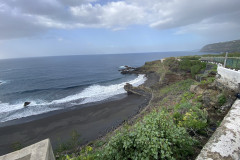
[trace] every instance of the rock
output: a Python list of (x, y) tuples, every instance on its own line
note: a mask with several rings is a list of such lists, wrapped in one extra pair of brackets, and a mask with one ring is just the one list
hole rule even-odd
[(138, 87), (133, 87), (131, 84), (127, 83), (126, 84), (124, 87), (124, 88), (127, 92), (129, 94), (134, 94), (147, 97), (151, 97), (151, 94), (146, 91), (142, 88)]
[(220, 107), (220, 109), (222, 112), (226, 111), (231, 108), (231, 107), (235, 100), (233, 99), (228, 99), (228, 100), (224, 105)]
[(122, 74), (130, 74), (135, 73), (133, 72), (137, 69), (136, 68), (125, 65), (124, 68), (119, 70), (121, 73)]
[(24, 107), (28, 106), (31, 102), (24, 102)]
[(191, 85), (190, 88), (190, 92), (195, 93), (195, 88), (196, 90), (197, 85)]
[(209, 74), (209, 76), (216, 76), (217, 75), (217, 71), (211, 71)]
[(208, 89), (204, 91), (202, 95), (202, 97), (203, 103), (205, 107), (218, 107), (218, 98), (217, 98), (219, 94), (218, 91), (210, 89)]
[(127, 92), (129, 94), (133, 94), (132, 90), (133, 88), (133, 86), (131, 84), (127, 83), (126, 84), (124, 87), (124, 88)]
[(198, 95), (202, 95), (204, 91), (205, 90), (200, 87), (201, 86), (195, 85), (191, 85), (190, 88), (190, 92), (194, 93)]
[(240, 93), (237, 93), (236, 96), (239, 100), (240, 98)]

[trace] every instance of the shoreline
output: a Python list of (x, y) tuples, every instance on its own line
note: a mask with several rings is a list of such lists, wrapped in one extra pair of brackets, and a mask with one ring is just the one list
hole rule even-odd
[[(48, 113), (40, 115), (35, 116), (34, 120), (31, 119), (31, 117), (27, 117), (13, 121), (0, 125), (0, 142), (1, 140), (0, 149), (0, 155), (2, 155), (13, 151), (11, 147), (12, 144), (18, 142), (24, 147), (32, 144), (44, 139), (49, 138), (54, 149), (56, 148), (60, 138), (62, 142), (66, 142), (70, 137), (72, 131), (75, 130), (81, 135), (81, 145), (83, 145), (104, 136), (111, 131), (121, 126), (124, 121), (132, 119), (134, 116), (138, 115), (141, 110), (147, 106), (151, 98), (151, 97), (140, 96), (135, 94), (129, 95), (125, 95), (113, 97), (109, 100), (96, 103), (89, 104), (83, 105), (76, 105), (75, 107), (65, 110), (55, 111)], [(147, 80), (141, 85), (148, 87), (155, 83), (159, 78), (146, 74)]]
[(20, 118), (19, 119), (15, 119), (3, 122), (0, 122), (0, 128), (4, 127), (17, 125), (30, 122), (33, 121), (39, 120), (45, 118), (59, 114), (60, 114), (74, 110), (79, 110), (84, 108), (102, 104), (118, 100), (121, 100), (127, 97), (127, 95), (125, 94), (122, 94), (111, 97), (111, 98), (100, 101), (88, 103), (86, 104), (75, 105), (69, 108), (62, 109), (56, 110), (54, 110), (40, 114), (34, 115), (29, 116)]
[(116, 128), (120, 125), (126, 120), (129, 119), (135, 115), (138, 114), (139, 110), (147, 105), (149, 101), (146, 97), (135, 95), (130, 95), (120, 100), (112, 101), (83, 108), (77, 110), (73, 110), (53, 115), (48, 117), (25, 123), (3, 127), (0, 128), (0, 142), (1, 140), (0, 149), (0, 155), (6, 154), (13, 151), (11, 147), (12, 144), (18, 142), (23, 146), (27, 146), (47, 138), (50, 138), (53, 147), (55, 149), (60, 138), (62, 142), (67, 141), (70, 137), (72, 131), (75, 130), (80, 134), (82, 139), (81, 144), (84, 144), (103, 136), (114, 128)]

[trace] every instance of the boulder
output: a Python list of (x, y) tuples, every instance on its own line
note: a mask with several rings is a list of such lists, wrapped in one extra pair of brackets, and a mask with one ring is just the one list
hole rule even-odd
[(28, 106), (31, 102), (24, 102), (24, 107)]
[(220, 107), (220, 111), (224, 112), (229, 110), (234, 102), (236, 100), (232, 99), (228, 99), (228, 100), (225, 104)]
[(210, 89), (208, 89), (204, 91), (202, 95), (202, 98), (204, 106), (209, 107), (214, 107), (214, 108), (218, 107), (218, 96), (220, 93), (218, 91)]
[(121, 73), (122, 74), (132, 74), (136, 69), (136, 68), (128, 66), (125, 65), (124, 68), (119, 70)]
[(129, 94), (133, 94), (132, 89), (133, 91), (133, 86), (131, 84), (127, 83), (126, 84), (124, 87), (124, 88), (127, 92)]
[(133, 87), (131, 84), (127, 83), (126, 84), (124, 87), (124, 88), (127, 92), (129, 94), (134, 94), (142, 96), (149, 97), (152, 95), (143, 89), (145, 88), (137, 87)]
[(194, 93), (198, 95), (202, 95), (204, 91), (205, 90), (200, 87), (201, 86), (195, 85), (191, 85), (190, 88), (190, 92)]
[(240, 93), (237, 93), (236, 96), (239, 100), (240, 98)]

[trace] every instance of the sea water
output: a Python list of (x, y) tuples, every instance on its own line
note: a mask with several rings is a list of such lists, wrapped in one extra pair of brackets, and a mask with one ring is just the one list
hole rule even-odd
[[(136, 67), (142, 66), (147, 61), (158, 60), (166, 57), (188, 55), (200, 54), (202, 53), (190, 52), (166, 52), (164, 53), (147, 53), (100, 55), (86, 55), (70, 56), (48, 57), (31, 58), (11, 59), (0, 60), (0, 88), (0, 122), (3, 122), (24, 117), (41, 114), (47, 112), (69, 108), (78, 105), (108, 100), (117, 95), (126, 94), (126, 92), (123, 88), (127, 82), (136, 86), (143, 84), (146, 79), (145, 75), (122, 75), (118, 70), (125, 65)], [(28, 107), (24, 107), (23, 104), (27, 101), (31, 102)]]

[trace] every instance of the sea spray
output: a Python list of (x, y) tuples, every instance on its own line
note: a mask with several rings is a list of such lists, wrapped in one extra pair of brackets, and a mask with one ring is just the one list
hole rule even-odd
[(35, 100), (31, 101), (31, 103), (28, 107), (24, 107), (23, 104), (25, 102), (20, 102), (16, 104), (0, 103), (0, 122), (4, 122), (7, 121), (24, 117), (27, 117), (32, 115), (36, 115), (52, 111), (71, 107), (75, 105), (79, 105), (84, 104), (101, 101), (105, 100), (117, 95), (127, 93), (124, 89), (124, 84), (128, 83), (132, 84), (134, 86), (138, 86), (142, 84), (146, 81), (147, 78), (143, 75), (138, 75), (138, 77), (132, 80), (116, 84), (107, 85), (103, 85), (95, 84), (88, 87), (83, 90), (79, 93), (72, 95), (66, 97), (61, 99), (50, 101), (52, 102), (46, 102), (42, 100)]

